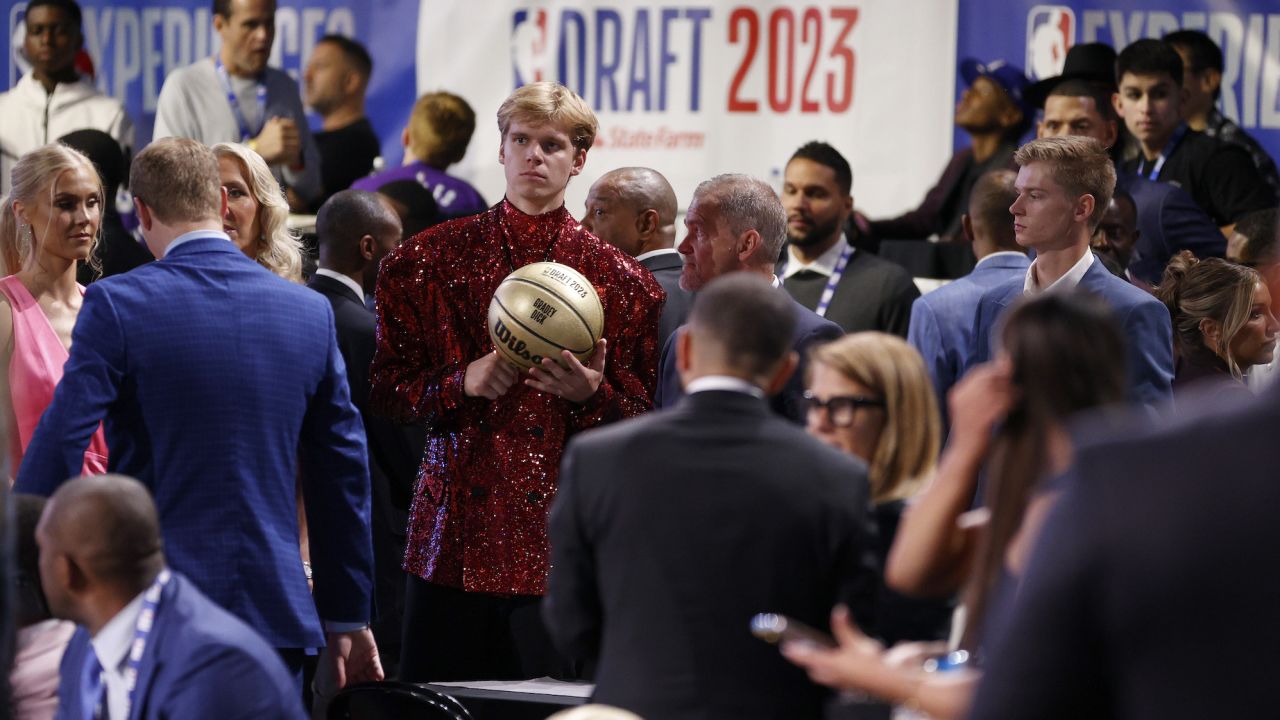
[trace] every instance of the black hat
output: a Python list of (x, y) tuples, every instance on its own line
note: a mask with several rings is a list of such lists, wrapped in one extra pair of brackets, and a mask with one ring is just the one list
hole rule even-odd
[(1115, 75), (1116, 53), (1112, 47), (1104, 43), (1086, 43), (1072, 46), (1067, 53), (1061, 75), (1041, 80), (1031, 85), (1025, 92), (1026, 100), (1036, 108), (1043, 108), (1046, 99), (1057, 85), (1065, 80), (1076, 79), (1104, 84), (1114, 87), (1116, 83)]

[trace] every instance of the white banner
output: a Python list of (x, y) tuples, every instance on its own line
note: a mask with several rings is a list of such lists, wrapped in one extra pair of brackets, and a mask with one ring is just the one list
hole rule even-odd
[(540, 79), (561, 81), (583, 95), (599, 116), (601, 129), (582, 176), (571, 182), (566, 204), (579, 217), (590, 183), (608, 170), (629, 165), (649, 166), (663, 173), (675, 187), (682, 209), (698, 183), (721, 172), (745, 172), (781, 185), (782, 168), (795, 149), (809, 140), (825, 140), (840, 150), (853, 165), (855, 204), (874, 218), (915, 207), (951, 157), (957, 0), (906, 2), (892, 0), (720, 3), (684, 6), (627, 0), (605, 3), (492, 0), (421, 0), (417, 44), (417, 92), (445, 89), (465, 97), (478, 113), (478, 127), (465, 160), (452, 171), (470, 178), (491, 202), (500, 197), (505, 183), (497, 159), (499, 140), (494, 117), (498, 105), (518, 85)]

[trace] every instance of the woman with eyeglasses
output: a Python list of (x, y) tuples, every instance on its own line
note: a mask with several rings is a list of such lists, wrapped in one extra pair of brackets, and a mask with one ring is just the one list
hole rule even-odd
[[(809, 434), (867, 463), (870, 495), (879, 532), (877, 550), (882, 567), (907, 502), (934, 472), (940, 444), (941, 424), (934, 393), (920, 354), (898, 336), (877, 332), (861, 332), (815, 348), (810, 355), (808, 390), (805, 394)], [(947, 601), (918, 601), (900, 596), (882, 587), (875, 622), (876, 634), (888, 644), (902, 640), (933, 640), (943, 638), (951, 611)]]
[[(981, 675), (982, 655), (1001, 634), (1002, 614), (991, 609), (1006, 609), (1025, 568), (1036, 535), (1057, 494), (1056, 481), (1069, 469), (1073, 450), (1066, 423), (1079, 412), (1125, 401), (1125, 340), (1107, 305), (1092, 296), (1046, 292), (1017, 304), (1006, 313), (999, 335), (1001, 347), (994, 361), (972, 369), (947, 396), (953, 427), (933, 481), (922, 491), (905, 514), (885, 570), (890, 587), (924, 595), (962, 592), (967, 617), (959, 651), (925, 661), (904, 662), (906, 654), (889, 651), (860, 631), (843, 607), (832, 612), (832, 629), (839, 647), (830, 650), (792, 643), (783, 644), (784, 656), (805, 669), (816, 682), (843, 690), (864, 692), (890, 703), (914, 709), (934, 718), (964, 718)], [(985, 469), (984, 510), (971, 512), (980, 474)]]
[(1272, 299), (1268, 288), (1256, 270), (1216, 258), (1198, 260), (1187, 250), (1173, 257), (1155, 294), (1170, 309), (1178, 354), (1178, 362), (1173, 384), (1175, 392), (1207, 382), (1214, 383), (1219, 392), (1248, 393), (1244, 378), (1252, 367), (1272, 362), (1280, 325), (1271, 313)]

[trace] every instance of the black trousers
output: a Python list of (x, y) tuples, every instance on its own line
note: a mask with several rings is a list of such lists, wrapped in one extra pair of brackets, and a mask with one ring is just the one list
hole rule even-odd
[(567, 678), (574, 675), (554, 650), (540, 615), (541, 598), (537, 596), (502, 596), (470, 592), (434, 584), (409, 573), (406, 586), (404, 630), (401, 652), (400, 680), (408, 682), (520, 679), (544, 677)]

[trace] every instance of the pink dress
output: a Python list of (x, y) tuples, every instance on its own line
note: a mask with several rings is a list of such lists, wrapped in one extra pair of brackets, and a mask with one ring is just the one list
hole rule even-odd
[[(18, 430), (10, 435), (10, 454), (12, 473), (15, 478), (25, 450), (46, 407), (51, 403), (55, 387), (62, 378), (64, 365), (70, 355), (38, 303), (17, 277), (13, 275), (0, 279), (0, 291), (6, 298), (11, 308), (14, 341), (8, 376), (10, 396)], [(107, 444), (100, 424), (86, 452), (82, 473), (88, 475), (104, 474), (107, 470)]]

